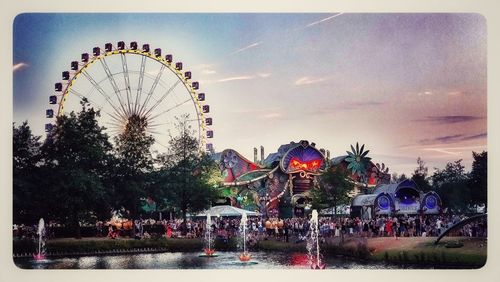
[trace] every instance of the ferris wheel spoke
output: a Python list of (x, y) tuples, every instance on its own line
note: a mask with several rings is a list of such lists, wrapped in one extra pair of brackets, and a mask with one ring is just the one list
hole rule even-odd
[(121, 58), (123, 73), (124, 77), (125, 87), (127, 95), (127, 102), (128, 112), (130, 113), (132, 112), (131, 107), (131, 101), (130, 103), (131, 94), (130, 81), (129, 76), (128, 65), (127, 63), (125, 54), (121, 53)]
[(139, 112), (140, 115), (143, 115), (145, 110), (147, 109), (147, 105), (152, 97), (158, 83), (159, 82), (165, 68), (165, 65), (162, 64), (162, 65), (156, 76), (154, 81), (149, 92), (148, 93), (146, 99)]
[(117, 122), (123, 124), (124, 124), (126, 120), (124, 120), (124, 119), (112, 114), (108, 113), (106, 113), (106, 114)]
[(96, 89), (97, 89), (100, 94), (104, 96), (106, 100), (111, 106), (115, 111), (116, 114), (122, 118), (125, 119), (125, 113), (123, 113), (115, 106), (111, 100), (111, 99), (98, 83), (84, 70), (83, 69), (82, 73), (89, 81), (94, 87)]
[(86, 96), (82, 94), (78, 91), (73, 88), (71, 88), (69, 92), (77, 96), (82, 99), (85, 99), (93, 105), (95, 105), (99, 111), (101, 111), (103, 107), (102, 105), (99, 105), (95, 102)]
[(119, 117), (116, 114), (112, 114), (108, 112), (103, 110), (103, 105), (100, 105), (86, 96), (82, 94), (78, 91), (71, 87), (70, 92), (71, 93), (81, 98), (81, 99), (85, 99), (97, 108), (98, 111), (108, 115), (109, 116), (119, 122), (122, 122)]
[(142, 88), (144, 79), (145, 68), (146, 64), (146, 57), (142, 55), (140, 71), (139, 74), (138, 85), (134, 107), (134, 114), (137, 114), (138, 112), (139, 103), (141, 96), (142, 92)]
[(121, 92), (118, 86), (110, 69), (104, 57), (100, 60), (101, 66), (102, 66), (113, 89), (120, 105), (125, 115), (127, 116), (129, 115), (122, 101), (121, 96)]
[(170, 108), (162, 112), (150, 117), (149, 116), (145, 117), (147, 118), (151, 121), (155, 120), (157, 118), (162, 115), (167, 113), (174, 109), (179, 107), (185, 104), (190, 101), (191, 101), (191, 98), (188, 99), (182, 102), (177, 104)]
[(179, 85), (181, 81), (179, 80), (177, 80), (156, 102), (144, 115), (147, 116), (155, 109), (156, 109), (156, 107), (160, 105), (163, 100), (175, 89), (177, 85)]

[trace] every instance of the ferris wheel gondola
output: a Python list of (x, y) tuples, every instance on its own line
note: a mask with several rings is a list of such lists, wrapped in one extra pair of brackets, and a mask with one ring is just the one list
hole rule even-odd
[[(140, 119), (145, 131), (155, 138), (155, 150), (160, 151), (168, 141), (166, 138), (175, 124), (175, 117), (186, 116), (191, 128), (195, 133), (199, 141), (200, 150), (213, 150), (213, 145), (206, 140), (214, 137), (214, 132), (210, 127), (213, 123), (213, 118), (209, 117), (210, 107), (206, 102), (206, 94), (197, 92), (200, 88), (200, 83), (192, 80), (192, 71), (183, 71), (183, 63), (179, 61), (174, 63), (172, 54), (167, 54), (163, 57), (161, 48), (156, 48), (151, 52), (150, 44), (143, 44), (140, 50), (137, 42), (132, 42), (127, 46), (124, 41), (119, 41), (114, 48), (112, 43), (104, 43), (104, 48), (94, 47), (91, 53), (82, 53), (79, 61), (71, 61), (70, 69), (62, 72), (62, 81), (54, 83), (54, 93), (49, 96), (49, 103), (52, 107), (46, 110), (46, 118), (53, 119), (64, 114), (67, 109), (77, 110), (81, 99), (85, 99), (97, 110), (101, 110), (101, 118), (99, 122), (105, 127), (111, 136), (121, 133), (129, 122), (134, 119)], [(45, 132), (51, 132), (54, 127), (54, 121), (45, 124)]]

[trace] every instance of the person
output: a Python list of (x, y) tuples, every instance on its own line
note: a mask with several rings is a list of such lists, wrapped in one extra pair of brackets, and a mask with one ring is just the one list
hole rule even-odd
[(108, 234), (107, 236), (112, 239), (116, 239), (118, 234), (118, 231), (117, 230), (115, 231), (112, 225), (109, 225), (108, 230)]
[(285, 242), (287, 242), (288, 244), (289, 240), (289, 229), (288, 224), (285, 224), (283, 228), (284, 228), (284, 236)]
[(399, 226), (398, 226), (399, 224), (397, 219), (394, 219), (392, 223), (392, 226), (391, 227), (393, 231), (394, 235), (397, 241), (399, 239), (399, 235), (400, 229), (399, 231)]
[(366, 220), (365, 220), (363, 224), (362, 233), (363, 231), (363, 237), (367, 238), (366, 237), (368, 236), (369, 226)]
[(392, 221), (388, 218), (385, 224), (385, 227), (386, 235), (390, 237), (391, 235), (392, 237)]
[(421, 235), (421, 221), (419, 216), (418, 215), (415, 219), (415, 232), (417, 237)]
[(436, 220), (436, 224), (437, 234), (435, 235), (440, 235), (441, 231), (442, 225), (443, 222), (442, 222), (441, 218), (437, 217), (439, 218)]
[(167, 224), (166, 236), (167, 238), (171, 238), (172, 236), (172, 228), (170, 224)]

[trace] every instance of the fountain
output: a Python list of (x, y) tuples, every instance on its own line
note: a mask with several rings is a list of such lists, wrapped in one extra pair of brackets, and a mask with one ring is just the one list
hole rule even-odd
[(39, 221), (37, 233), (38, 235), (38, 250), (37, 254), (34, 255), (34, 259), (38, 261), (46, 259), (45, 258), (45, 243), (44, 239), (45, 227), (44, 220), (42, 217)]
[(243, 262), (247, 262), (250, 260), (251, 256), (247, 251), (246, 247), (247, 235), (247, 217), (246, 213), (243, 213), (241, 218), (240, 225), (240, 232), (242, 236), (243, 250), (243, 254), (242, 252), (239, 256), (240, 261)]
[(326, 266), (326, 264), (322, 263), (320, 254), (319, 239), (319, 229), (318, 214), (317, 210), (313, 210), (311, 215), (309, 235), (307, 242), (308, 258), (312, 269), (324, 269)]
[(212, 229), (211, 224), (212, 226), (211, 218), (211, 214), (207, 213), (206, 225), (205, 238), (204, 236), (205, 244), (204, 253), (199, 256), (202, 257), (216, 257), (215, 251), (212, 247), (214, 240), (213, 236), (212, 235)]

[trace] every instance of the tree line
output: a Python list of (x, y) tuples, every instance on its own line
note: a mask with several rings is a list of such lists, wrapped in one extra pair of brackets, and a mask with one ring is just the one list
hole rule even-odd
[[(435, 168), (432, 175), (429, 174), (428, 168), (423, 160), (419, 156), (417, 159), (417, 167), (409, 178), (414, 181), (424, 193), (428, 192), (432, 190), (438, 193), (442, 201), (443, 207), (452, 213), (457, 213), (464, 214), (477, 212), (479, 208), (483, 208), (485, 213), (487, 210), (487, 151), (479, 152), (472, 152), (473, 160), (471, 172), (466, 172), (461, 160), (447, 163), (444, 169)], [(312, 190), (312, 207), (318, 209), (322, 209), (344, 205), (349, 205), (351, 200), (350, 196), (354, 189), (354, 184), (346, 179), (350, 178), (347, 171), (339, 169), (329, 169), (319, 177), (318, 186)], [(404, 174), (393, 173), (391, 183), (398, 183), (407, 179), (408, 177)]]
[(126, 218), (133, 219), (145, 214), (143, 207), (147, 198), (151, 199), (155, 202), (157, 210), (172, 211), (186, 218), (187, 213), (193, 213), (207, 208), (218, 196), (217, 166), (209, 155), (200, 152), (197, 140), (186, 116), (176, 118), (175, 134), (170, 133), (167, 152), (153, 156), (151, 152), (155, 139), (145, 129), (146, 121), (138, 116), (130, 116), (124, 129), (111, 140), (104, 128), (96, 122), (101, 113), (93, 109), (86, 100), (82, 100), (80, 111), (57, 117), (55, 127), (42, 142), (41, 137), (33, 135), (27, 121), (19, 125), (13, 124), (13, 223), (33, 224), (42, 217), (48, 220), (55, 220), (69, 227), (74, 228), (75, 236), (79, 237), (80, 225), (86, 222), (90, 223), (108, 220), (116, 210)]

